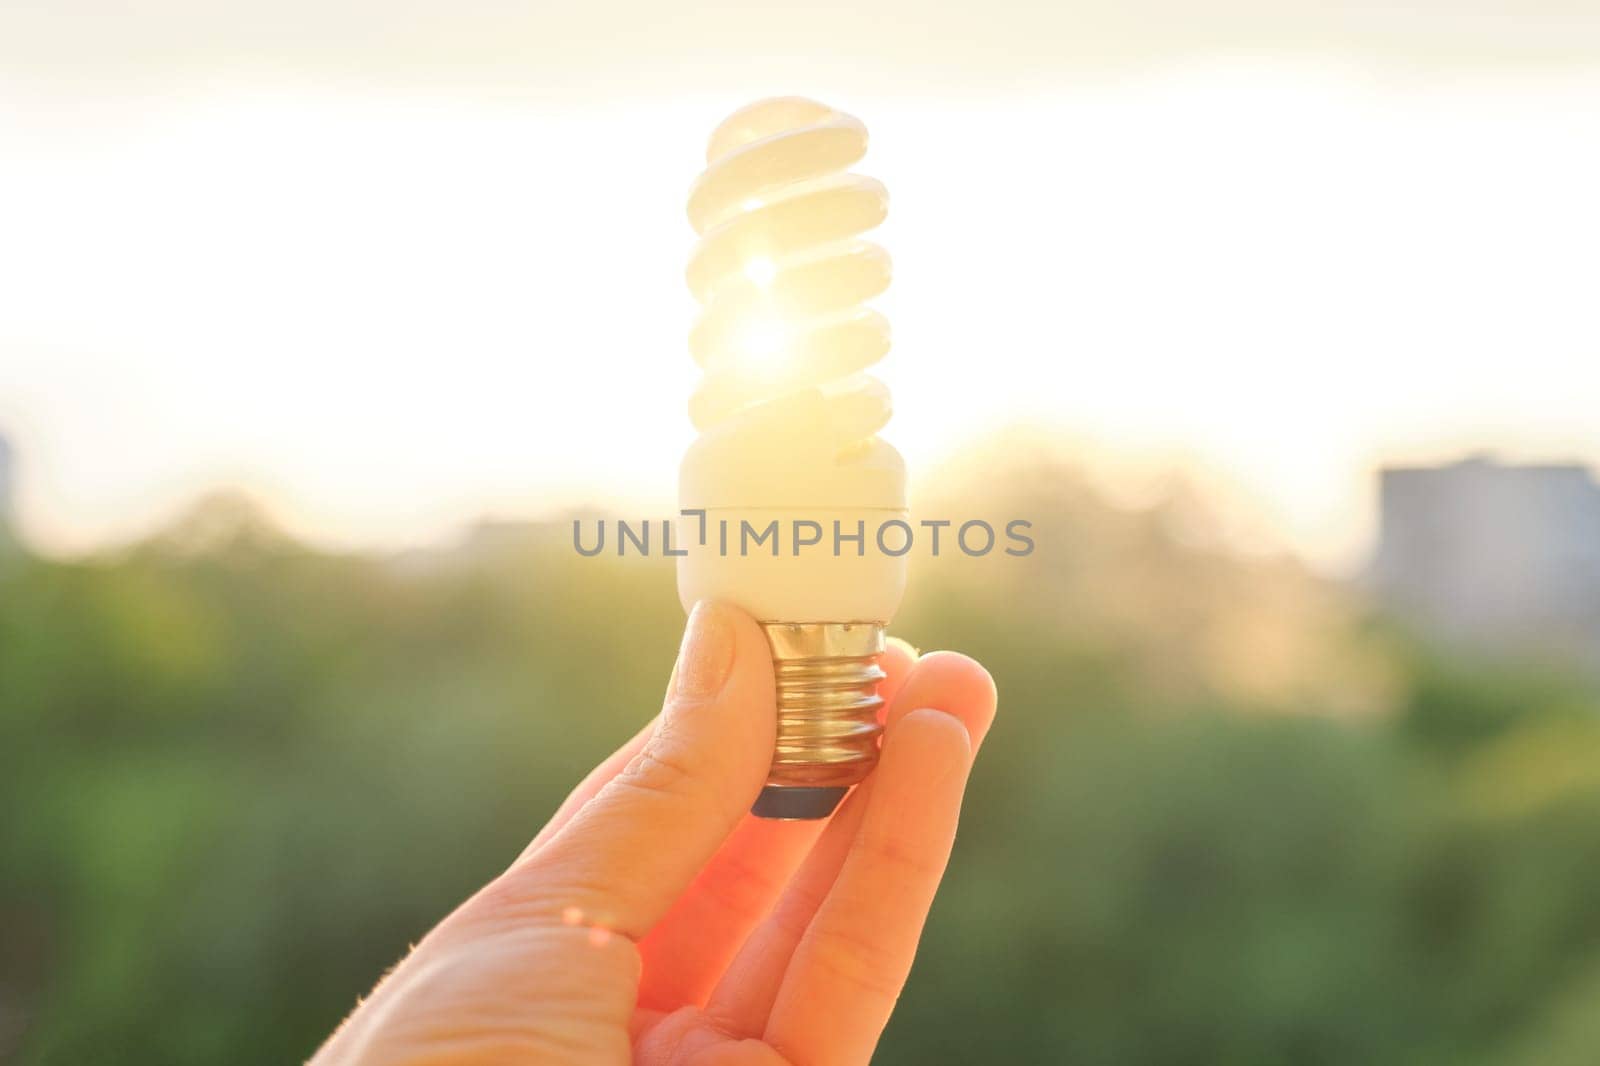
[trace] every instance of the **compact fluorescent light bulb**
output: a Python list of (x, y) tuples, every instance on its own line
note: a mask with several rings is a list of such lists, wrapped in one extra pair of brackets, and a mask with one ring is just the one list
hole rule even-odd
[(689, 344), (704, 373), (689, 408), (699, 434), (680, 467), (680, 518), (678, 584), (685, 609), (704, 597), (737, 603), (762, 623), (772, 647), (777, 681), (777, 743), (767, 784), (753, 810), (759, 817), (825, 818), (877, 762), (883, 633), (904, 591), (910, 531), (884, 527), (906, 518), (905, 467), (897, 450), (876, 436), (891, 414), (887, 390), (863, 371), (881, 359), (890, 345), (886, 320), (862, 304), (887, 288), (891, 270), (884, 250), (858, 238), (885, 218), (888, 196), (880, 182), (847, 172), (866, 152), (867, 132), (859, 121), (812, 100), (778, 97), (753, 104), (729, 116), (710, 138), (706, 169), (693, 186), (687, 211), (699, 239), (686, 272), (690, 288), (703, 307)]

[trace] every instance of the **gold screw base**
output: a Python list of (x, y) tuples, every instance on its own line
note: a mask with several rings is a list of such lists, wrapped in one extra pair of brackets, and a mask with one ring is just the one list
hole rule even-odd
[(752, 812), (761, 817), (809, 819), (827, 817), (850, 787), (864, 779), (876, 765), (881, 727), (877, 716), (883, 702), (876, 689), (886, 675), (876, 661), (884, 649), (884, 625), (876, 622), (819, 623), (763, 623), (773, 655), (777, 698), (777, 742), (767, 784)]

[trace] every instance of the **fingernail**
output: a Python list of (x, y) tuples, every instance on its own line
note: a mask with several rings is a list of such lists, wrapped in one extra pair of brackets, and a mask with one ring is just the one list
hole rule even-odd
[(734, 652), (734, 634), (732, 626), (722, 610), (713, 604), (702, 601), (696, 605), (690, 616), (681, 648), (677, 667), (676, 694), (688, 698), (702, 698), (714, 695), (721, 690), (731, 669)]
[(921, 655), (920, 650), (909, 642), (899, 637), (891, 636), (887, 638), (887, 644), (899, 646), (914, 661)]

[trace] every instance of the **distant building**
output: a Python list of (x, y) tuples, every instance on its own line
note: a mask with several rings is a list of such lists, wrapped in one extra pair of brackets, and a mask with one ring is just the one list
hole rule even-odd
[(1589, 469), (1579, 465), (1507, 465), (1481, 456), (1444, 466), (1383, 469), (1380, 474), (1380, 531), (1372, 575), (1379, 595), (1390, 607), (1446, 636), (1490, 647), (1578, 652), (1588, 658), (1600, 658), (1600, 486)]

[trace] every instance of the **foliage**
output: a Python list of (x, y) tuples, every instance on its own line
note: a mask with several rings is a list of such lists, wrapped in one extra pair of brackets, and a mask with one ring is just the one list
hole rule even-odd
[[(931, 563), (897, 627), (914, 642), (956, 645), (985, 659), (1000, 682), (1003, 714), (978, 769), (956, 854), (910, 985), (880, 1053), (880, 1062), (1271, 1063), (1573, 1063), (1592, 1060), (1600, 996), (1600, 913), (1590, 881), (1600, 863), (1600, 725), (1589, 690), (1548, 673), (1429, 655), (1363, 620), (1347, 595), (1276, 561), (1235, 557), (1162, 511), (1119, 512), (1052, 467), (993, 490), (1035, 518), (1041, 548), (1029, 560)], [(388, 559), (318, 554), (275, 534), (246, 508), (215, 503), (167, 535), (113, 557), (67, 563), (14, 556), (0, 572), (0, 1058), (26, 1063), (280, 1063), (303, 1059), (363, 991), (445, 910), (509, 861), (580, 775), (654, 711), (682, 622), (665, 559), (577, 558), (565, 524), (486, 532), (452, 550)]]

